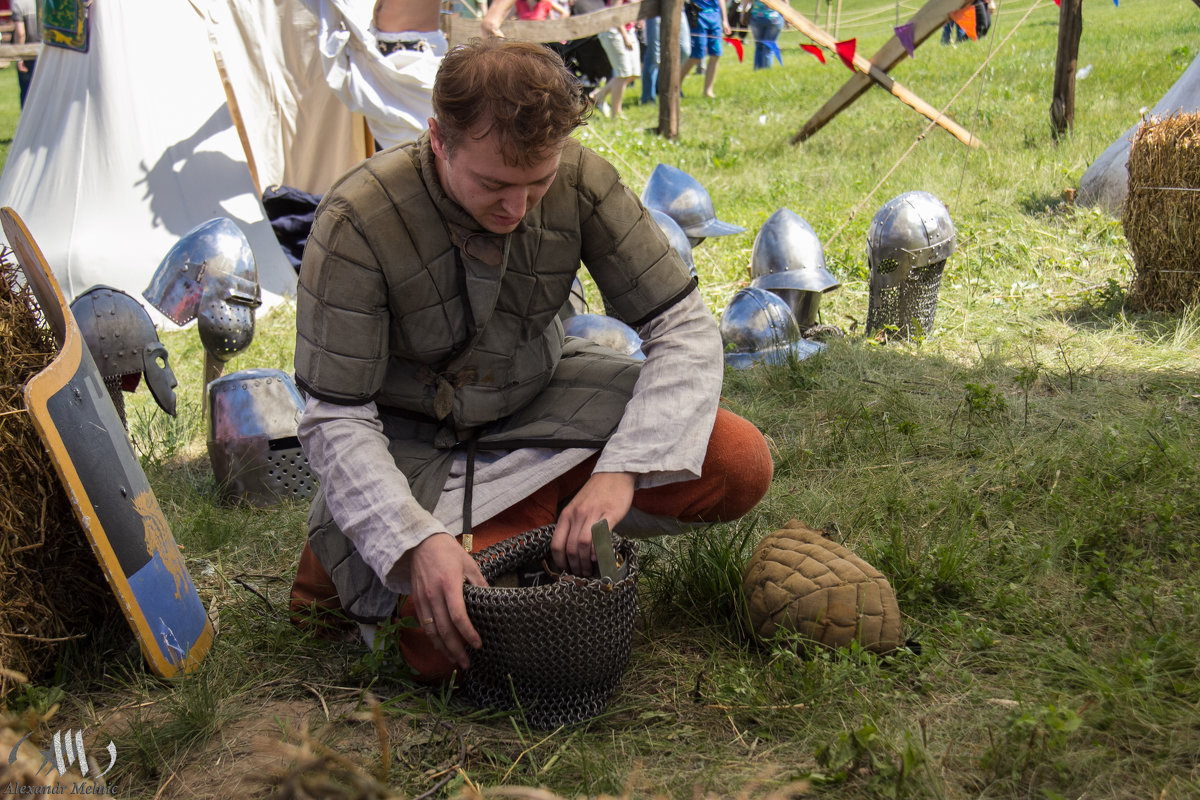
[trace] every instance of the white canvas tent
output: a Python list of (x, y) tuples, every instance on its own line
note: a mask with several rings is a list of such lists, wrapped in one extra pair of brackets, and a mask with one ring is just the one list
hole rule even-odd
[[(1127, 167), (1133, 136), (1140, 122), (1132, 126), (1091, 164), (1081, 178), (1076, 202), (1086, 206), (1099, 206), (1115, 216), (1121, 216), (1128, 189), (1128, 174)], [(1200, 111), (1200, 57), (1198, 57), (1163, 96), (1150, 112), (1149, 116), (1166, 117), (1175, 113)]]
[[(277, 182), (321, 194), (335, 177), (367, 154), (365, 127), (328, 88), (318, 47), (318, 19), (300, 0), (94, 0), (90, 22), (90, 46), (87, 54), (45, 46), (0, 181), (0, 203), (17, 210), (42, 248), (68, 299), (101, 282), (139, 297), (165, 254), (184, 232), (213, 217), (228, 216), (245, 232), (254, 251), (267, 307), (294, 293), (295, 274), (279, 247), (259, 199), (259, 190)], [(157, 323), (165, 320), (147, 305)]]

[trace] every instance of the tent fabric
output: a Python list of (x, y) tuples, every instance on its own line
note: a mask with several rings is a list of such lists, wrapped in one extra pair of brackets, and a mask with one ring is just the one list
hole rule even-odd
[[(45, 47), (0, 180), (0, 204), (16, 209), (37, 241), (69, 301), (98, 283), (106, 284), (140, 297), (165, 254), (187, 231), (216, 216), (230, 217), (246, 234), (255, 255), (266, 307), (294, 294), (296, 277), (267, 220), (227, 98), (233, 95), (254, 139), (261, 139), (259, 180), (289, 181), (291, 166), (327, 160), (296, 183), (319, 192), (360, 157), (340, 148), (316, 146), (326, 129), (310, 125), (312, 115), (344, 131), (331, 140), (352, 145), (355, 139), (348, 109), (329, 101), (316, 54), (316, 18), (297, 0), (264, 3), (248, 0), (98, 0), (90, 7), (91, 42), (88, 53)], [(288, 40), (257, 51), (273, 55), (252, 71), (255, 49), (239, 39), (271, 35)], [(327, 98), (315, 112), (302, 103), (310, 95), (299, 88), (306, 82)], [(225, 62), (231, 95), (222, 82), (217, 59)], [(157, 324), (171, 325), (164, 316), (146, 305)], [(282, 74), (280, 65), (291, 65), (297, 72)], [(207, 9), (208, 26), (196, 7)]]
[[(1128, 191), (1128, 172), (1127, 167), (1133, 136), (1141, 121), (1128, 128), (1123, 135), (1102, 152), (1083, 174), (1076, 200), (1078, 204), (1091, 207), (1096, 206), (1115, 216), (1120, 216)], [(1200, 57), (1197, 57), (1154, 107), (1149, 111), (1149, 116), (1164, 117), (1178, 113), (1200, 111)]]
[(349, 109), (366, 117), (373, 137), (385, 148), (414, 140), (426, 129), (428, 117), (432, 116), (431, 93), (440, 58), (428, 53), (401, 50), (385, 57), (378, 50), (370, 27), (373, 11), (373, 0), (304, 0), (309, 8), (319, 19), (319, 46), (328, 85)]
[(190, 0), (204, 12), (214, 52), (220, 60), (247, 137), (260, 192), (274, 185), (283, 185), (320, 195), (344, 172), (373, 152), (362, 115), (351, 114), (327, 83), (317, 45), (320, 25), (317, 16), (300, 0), (278, 0), (269, 3), (240, 0)]

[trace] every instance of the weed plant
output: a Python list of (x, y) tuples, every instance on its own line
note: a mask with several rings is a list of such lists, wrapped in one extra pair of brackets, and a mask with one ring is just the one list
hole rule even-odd
[[(92, 656), (72, 648), (53, 679), (29, 687), (9, 705), (61, 703), (55, 721), (115, 740), (119, 761), (111, 780), (125, 797), (291, 796), (311, 764), (337, 773), (309, 797), (513, 796), (947, 798), (1200, 798), (1200, 513), (1200, 316), (1133, 314), (1123, 304), (1134, 266), (1118, 221), (1062, 200), (1092, 160), (1161, 97), (1196, 55), (1196, 7), (1187, 0), (1087, 4), (1078, 66), (1094, 66), (1077, 84), (1074, 132), (1055, 144), (1048, 120), (1059, 11), (1050, 1), (1002, 0), (991, 34), (979, 42), (941, 48), (935, 36), (893, 71), (899, 82), (953, 117), (984, 143), (969, 149), (882, 90), (869, 91), (800, 146), (788, 140), (850, 74), (832, 56), (824, 67), (798, 47), (803, 37), (783, 33), (784, 66), (757, 72), (728, 53), (721, 62), (716, 100), (701, 99), (699, 77), (684, 78), (679, 141), (654, 136), (657, 109), (627, 104), (625, 121), (594, 118), (578, 137), (613, 161), (636, 192), (659, 161), (682, 167), (709, 188), (721, 218), (747, 227), (747, 234), (707, 240), (695, 251), (702, 292), (715, 313), (747, 282), (753, 234), (777, 208), (788, 207), (814, 225), (841, 288), (822, 299), (821, 320), (846, 332), (816, 358), (726, 374), (724, 405), (754, 422), (768, 437), (777, 468), (773, 488), (744, 520), (642, 545), (642, 612), (629, 671), (603, 716), (570, 729), (531, 731), (518, 716), (473, 710), (454, 693), (413, 684), (394, 652), (375, 654), (300, 632), (287, 619), (288, 588), (304, 538), (304, 506), (256, 510), (221, 506), (209, 469), (199, 413), (201, 352), (193, 329), (164, 333), (180, 383), (180, 418), (169, 421), (142, 392), (129, 397), (131, 436), (204, 598), (220, 618), (220, 634), (200, 671), (170, 683), (157, 680), (117, 647)], [(910, 645), (883, 658), (858, 649), (816, 653), (787, 638), (757, 644), (748, 638), (740, 568), (761, 537), (794, 517), (825, 532), (882, 570), (896, 590)], [(947, 204), (958, 230), (958, 249), (946, 265), (934, 328), (910, 340), (880, 343), (862, 330), (868, 304), (865, 235), (872, 213), (887, 199), (912, 188), (933, 192)], [(844, 0), (839, 34), (869, 56), (915, 8)], [(286, 305), (261, 318), (254, 344), (229, 367), (290, 367), (294, 310)]]

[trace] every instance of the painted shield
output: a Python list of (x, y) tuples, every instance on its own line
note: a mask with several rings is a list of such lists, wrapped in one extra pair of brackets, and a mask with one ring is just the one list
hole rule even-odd
[(153, 672), (166, 678), (187, 672), (198, 665), (212, 644), (213, 629), (183, 559), (76, 322), (42, 254), (20, 217), (8, 207), (0, 209), (0, 222), (61, 349), (47, 368), (28, 380), (23, 398), (90, 544)]

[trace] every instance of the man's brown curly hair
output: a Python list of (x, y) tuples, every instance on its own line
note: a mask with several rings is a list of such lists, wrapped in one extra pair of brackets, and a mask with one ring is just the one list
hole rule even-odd
[(446, 150), (451, 154), (467, 135), (479, 138), (495, 133), (508, 164), (527, 168), (562, 145), (575, 129), (585, 123), (589, 111), (580, 82), (569, 71), (558, 54), (541, 45), (496, 38), (474, 39), (449, 51), (444, 57), (434, 82), (432, 104)]

